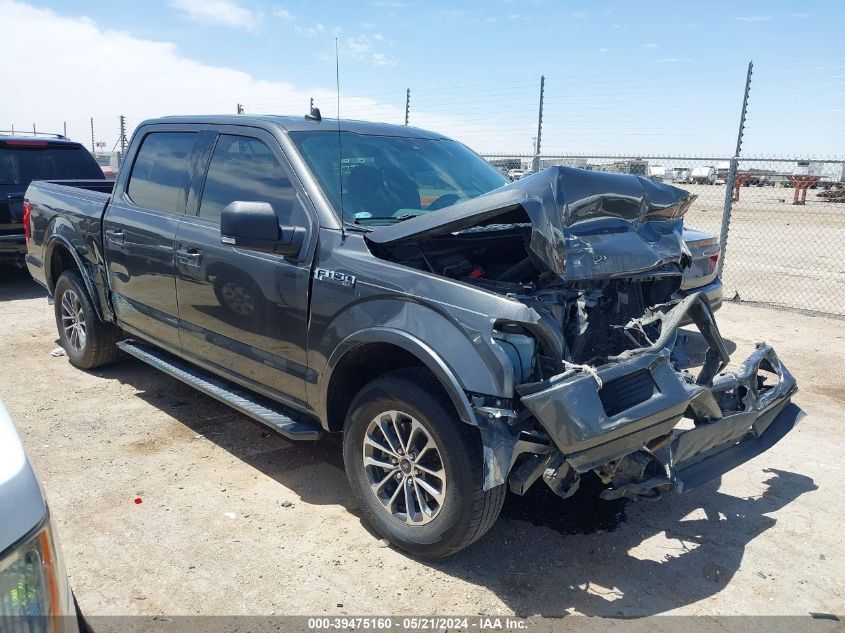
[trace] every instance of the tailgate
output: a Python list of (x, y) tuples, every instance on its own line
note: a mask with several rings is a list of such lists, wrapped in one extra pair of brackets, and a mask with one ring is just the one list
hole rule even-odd
[(16, 186), (11, 187), (0, 185), (0, 235), (14, 235), (23, 233), (23, 223), (22, 225), (24, 190)]

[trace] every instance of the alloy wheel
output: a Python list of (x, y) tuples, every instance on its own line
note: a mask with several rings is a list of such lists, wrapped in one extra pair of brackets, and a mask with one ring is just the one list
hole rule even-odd
[(78, 352), (83, 352), (86, 344), (86, 330), (85, 319), (81, 301), (75, 290), (68, 289), (62, 294), (61, 305), (61, 312), (62, 326), (64, 330), (66, 339), (73, 349)]
[(397, 519), (409, 525), (423, 525), (433, 520), (441, 511), (444, 503), (447, 483), (446, 473), (438, 446), (425, 426), (412, 416), (401, 411), (391, 410), (380, 414), (373, 419), (367, 428), (363, 444), (363, 462), (370, 488), (383, 507)]

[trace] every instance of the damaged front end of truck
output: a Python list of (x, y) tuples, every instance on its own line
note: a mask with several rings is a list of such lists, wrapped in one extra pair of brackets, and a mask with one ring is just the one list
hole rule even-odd
[[(593, 471), (606, 485), (602, 498), (652, 498), (670, 490), (683, 491), (717, 477), (772, 446), (799, 422), (803, 412), (790, 401), (798, 385), (771, 347), (761, 342), (744, 362), (729, 371), (730, 357), (704, 293), (680, 293), (681, 280), (690, 258), (682, 238), (683, 217), (695, 197), (680, 189), (634, 176), (554, 167), (472, 200), (388, 226), (366, 236), (371, 250), (379, 257), (467, 283), (526, 306), (524, 319), (508, 320), (489, 315), (490, 331), (485, 342), (503, 352), (511, 366), (513, 392), (505, 399), (470, 393), (484, 445), (486, 488), (506, 482), (520, 495), (541, 478), (562, 498), (574, 494), (583, 475)], [(698, 371), (692, 371), (689, 341), (699, 343)], [(680, 327), (691, 322), (698, 334)]]

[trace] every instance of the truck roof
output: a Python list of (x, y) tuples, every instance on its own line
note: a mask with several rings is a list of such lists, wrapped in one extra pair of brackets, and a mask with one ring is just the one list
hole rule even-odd
[(338, 128), (342, 131), (361, 134), (439, 139), (444, 135), (409, 126), (354, 120), (324, 118), (318, 121), (307, 119), (303, 116), (257, 115), (204, 115), (202, 116), (169, 116), (144, 121), (141, 125), (167, 123), (174, 123), (224, 125), (244, 125), (257, 124), (261, 127), (277, 126), (287, 131), (316, 131), (337, 132)]
[(0, 134), (0, 144), (8, 144), (13, 145), (17, 144), (22, 146), (29, 145), (81, 145), (81, 143), (64, 138), (59, 138), (49, 137), (51, 138), (15, 135), (8, 135)]

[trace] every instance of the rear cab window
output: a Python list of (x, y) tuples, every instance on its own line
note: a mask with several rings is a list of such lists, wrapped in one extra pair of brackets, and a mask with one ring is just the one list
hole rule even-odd
[(193, 150), (199, 136), (197, 132), (168, 132), (149, 132), (144, 138), (137, 154), (126, 189), (126, 194), (134, 205), (147, 209), (171, 213), (183, 213), (185, 208), (186, 190), (191, 176)]
[(100, 179), (104, 177), (101, 169), (89, 152), (79, 144), (71, 143), (54, 143), (34, 141), (0, 141), (0, 185), (20, 185), (23, 190), (34, 180), (79, 179)]

